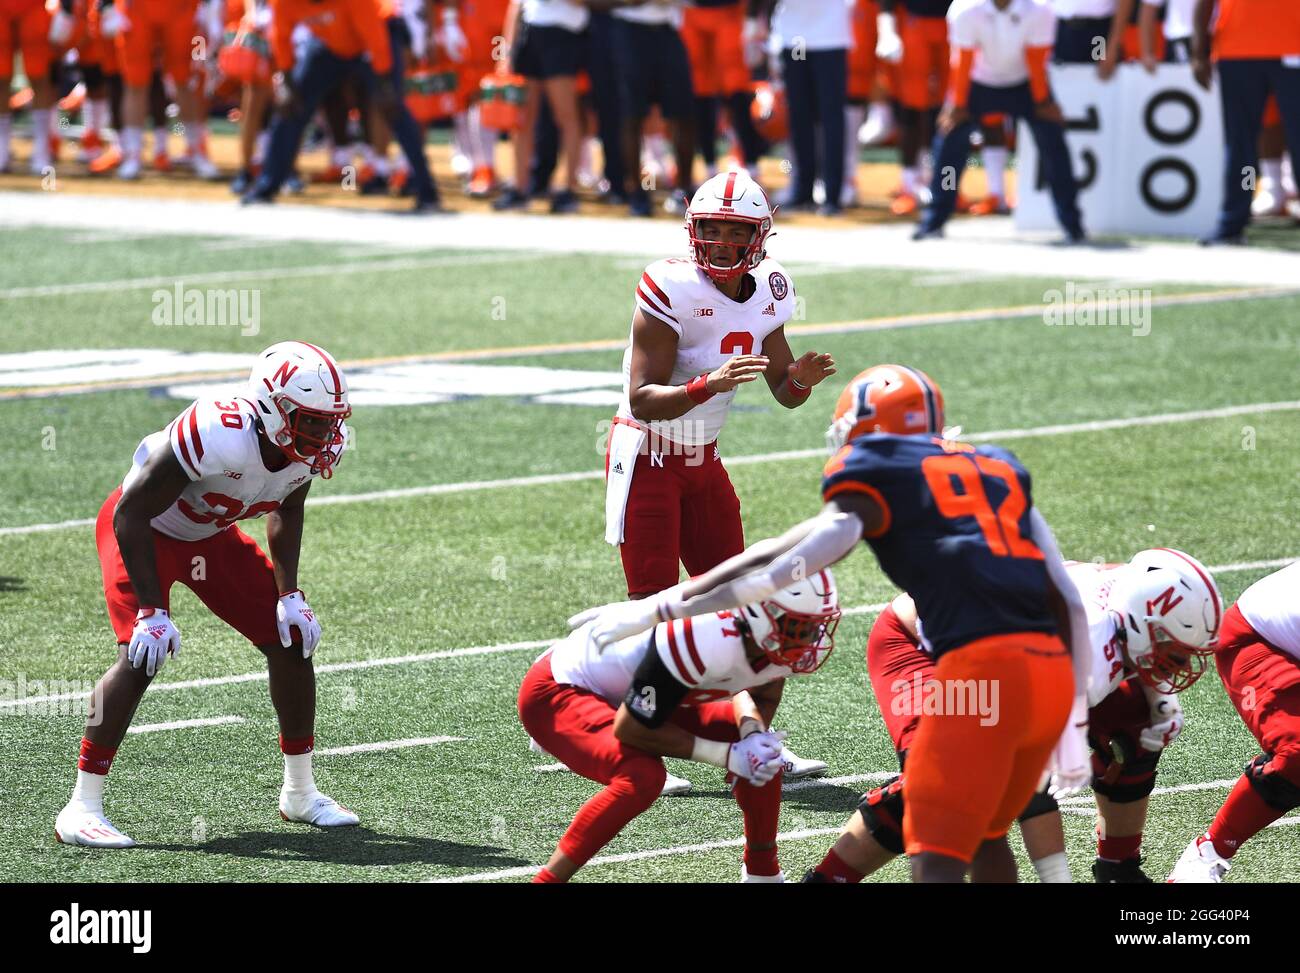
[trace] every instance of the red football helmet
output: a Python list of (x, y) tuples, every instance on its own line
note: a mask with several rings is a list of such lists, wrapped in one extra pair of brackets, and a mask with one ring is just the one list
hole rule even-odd
[(901, 435), (924, 434), (940, 435), (944, 426), (944, 399), (938, 385), (920, 370), (900, 365), (877, 365), (865, 370), (850, 380), (840, 395), (826, 436), (829, 449), (833, 453), (858, 436), (869, 433), (885, 433)]
[[(720, 172), (700, 185), (691, 200), (685, 214), (685, 225), (691, 245), (692, 259), (714, 281), (731, 280), (755, 268), (766, 256), (765, 244), (772, 227), (773, 210), (763, 189), (746, 171)], [(730, 265), (713, 264), (709, 258), (710, 248), (719, 246), (719, 241), (704, 240), (699, 231), (699, 223), (706, 220), (736, 222), (750, 225), (753, 229), (748, 244), (731, 246), (738, 256)]]

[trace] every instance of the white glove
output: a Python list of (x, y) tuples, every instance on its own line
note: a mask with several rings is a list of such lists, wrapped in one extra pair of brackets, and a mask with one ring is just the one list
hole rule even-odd
[(587, 610), (571, 617), (567, 622), (572, 630), (592, 623), (590, 637), (600, 652), (616, 641), (648, 630), (666, 618), (660, 615), (659, 605), (662, 595), (643, 599), (614, 603)]
[(224, 38), (224, 5), (223, 0), (208, 0), (200, 9), (200, 24), (206, 35), (209, 45), (209, 58), (214, 60)]
[(111, 39), (124, 32), (130, 30), (132, 25), (128, 17), (115, 6), (103, 8), (100, 15), (100, 33), (106, 39)]
[(52, 16), (47, 37), (50, 44), (56, 47), (65, 47), (73, 35), (76, 23), (74, 17), (60, 8)]
[(423, 5), (408, 3), (403, 7), (403, 17), (410, 37), (412, 57), (419, 62), (426, 58), (428, 51), (428, 42), (429, 36), (428, 25), (424, 17)]
[(785, 731), (766, 731), (752, 734), (731, 745), (727, 761), (727, 770), (757, 786), (763, 786), (772, 780), (782, 768), (782, 742), (787, 736)]
[(892, 64), (900, 63), (903, 53), (903, 48), (901, 39), (896, 30), (895, 19), (893, 13), (879, 13), (877, 19), (877, 29), (878, 33), (876, 49), (877, 58)]
[(1151, 710), (1152, 724), (1141, 732), (1139, 742), (1143, 749), (1155, 753), (1173, 743), (1180, 733), (1184, 723), (1183, 711), (1175, 695), (1163, 695), (1152, 700)]
[(1087, 739), (1088, 725), (1088, 708), (1086, 696), (1077, 696), (1074, 701), (1068, 723), (1052, 754), (1049, 793), (1054, 799), (1061, 800), (1076, 793), (1089, 783), (1092, 775), (1089, 744)]
[(743, 55), (746, 66), (753, 70), (763, 61), (768, 35), (766, 25), (757, 18), (745, 18), (742, 35)]
[(321, 627), (301, 590), (296, 589), (280, 596), (276, 611), (277, 626), (282, 646), (288, 649), (292, 644), (291, 628), (297, 627), (301, 636), (303, 659), (310, 658), (318, 645), (321, 634)]
[(442, 25), (437, 34), (437, 42), (439, 46), (453, 62), (460, 63), (464, 61), (468, 50), (468, 43), (465, 35), (458, 22), (456, 10), (446, 7), (442, 10)]
[(153, 608), (140, 608), (137, 614), (127, 655), (132, 667), (138, 669), (144, 663), (147, 676), (153, 677), (162, 667), (168, 654), (179, 657), (181, 645), (181, 635), (166, 610)]

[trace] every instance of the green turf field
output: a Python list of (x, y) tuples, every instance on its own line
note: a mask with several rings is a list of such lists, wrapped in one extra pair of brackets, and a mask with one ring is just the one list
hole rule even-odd
[[(241, 721), (128, 736), (107, 786), (107, 811), (141, 845), (124, 853), (56, 846), (51, 825), (71, 786), (81, 724), (74, 702), (0, 711), (0, 879), (41, 881), (273, 880), (423, 880), (504, 872), (511, 879), (542, 863), (593, 784), (566, 772), (538, 771), (552, 760), (530, 752), (513, 708), (516, 689), (530, 662), (576, 610), (623, 595), (617, 552), (603, 543), (602, 447), (609, 405), (545, 404), (502, 385), (505, 366), (616, 373), (622, 352), (608, 344), (625, 338), (638, 260), (622, 257), (378, 251), (332, 245), (250, 246), (202, 237), (91, 239), (61, 229), (0, 230), (0, 326), (0, 373), (22, 352), (128, 348), (251, 354), (285, 337), (312, 340), (347, 361), (456, 352), (480, 368), (481, 386), (445, 401), (355, 409), (355, 450), (313, 497), (341, 501), (309, 509), (301, 582), (322, 619), (316, 771), (320, 787), (360, 813), (363, 827), (331, 834), (281, 822), (275, 808), (282, 770), (260, 655), (209, 616), (185, 588), (173, 589), (173, 613), (186, 641), (141, 705), (137, 725), (231, 716)], [(852, 323), (890, 316), (1036, 306), (1065, 281), (790, 266), (806, 311), (790, 344), (834, 353), (844, 378), (874, 362), (897, 360), (923, 368), (944, 386), (950, 419), (975, 435), (998, 430), (1035, 475), (1035, 496), (1069, 558), (1123, 560), (1145, 546), (1177, 546), (1216, 566), (1226, 599), (1300, 549), (1296, 532), (1298, 296), (1162, 305), (1159, 299), (1194, 288), (1154, 286), (1149, 335), (1121, 327), (1050, 327), (1033, 315), (867, 330)], [(0, 400), (0, 681), (3, 700), (49, 693), (48, 681), (94, 681), (112, 656), (92, 532), (85, 524), (128, 467), (134, 446), (187, 404), (157, 386)], [(799, 754), (829, 762), (829, 780), (790, 786), (781, 820), (783, 867), (796, 876), (820, 859), (870, 778), (896, 765), (866, 679), (862, 650), (875, 611), (847, 616), (826, 669), (788, 687), (779, 720)], [(820, 461), (817, 450), (840, 382), (835, 379), (799, 411), (781, 410), (762, 387), (743, 389), (721, 442), (754, 541), (817, 510)], [(579, 875), (585, 881), (734, 881), (739, 866), (740, 817), (715, 768), (672, 762), (696, 790), (657, 801)], [(1163, 758), (1144, 848), (1151, 874), (1162, 878), (1189, 839), (1206, 826), (1255, 746), (1212, 673), (1186, 695), (1187, 730)], [(175, 281), (259, 291), (258, 334), (231, 327), (156, 327), (150, 293)], [(1236, 857), (1230, 880), (1300, 881), (1300, 818), (1253, 838)], [(865, 551), (836, 568), (844, 605), (865, 609), (894, 593)], [(1064, 817), (1075, 879), (1087, 878), (1092, 821), (1082, 800)], [(382, 751), (328, 754), (330, 748), (441, 737), (459, 739)], [(355, 495), (437, 484), (449, 489), (390, 499)], [(1159, 415), (1159, 423), (1076, 429), (1058, 427)], [(798, 335), (799, 327), (840, 321), (835, 334)], [(905, 865), (896, 862), (873, 880), (904, 881)]]

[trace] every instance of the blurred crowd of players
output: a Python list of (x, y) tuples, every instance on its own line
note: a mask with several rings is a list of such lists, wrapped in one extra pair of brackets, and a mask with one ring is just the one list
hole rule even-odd
[[(1042, 62), (1094, 64), (1098, 85), (1111, 81), (1122, 61), (1182, 63), (1206, 87), (1215, 79), (1223, 102), (1229, 173), (1247, 165), (1260, 176), (1250, 190), (1227, 190), (1215, 239), (1236, 242), (1254, 214), (1285, 215), (1297, 196), (1284, 146), (1300, 143), (1300, 3), (1291, 0), (742, 0), (0, 0), (0, 171), (16, 168), (10, 157), (12, 119), (26, 113), (33, 143), (26, 167), (38, 175), (74, 157), (92, 173), (130, 179), (183, 166), (206, 181), (234, 177), (230, 186), (247, 202), (265, 202), (302, 186), (295, 162), (303, 147), (327, 149), (330, 161), (311, 179), (370, 194), (409, 194), (423, 211), (443, 208), (425, 151), (428, 126), (451, 128), (453, 171), (467, 195), (491, 199), (497, 209), (524, 209), (540, 197), (554, 213), (573, 212), (582, 193), (648, 216), (657, 206), (678, 211), (697, 181), (722, 168), (744, 167), (757, 176), (761, 157), (773, 154), (790, 179), (776, 200), (784, 209), (832, 215), (861, 204), (858, 162), (862, 145), (896, 145), (901, 174), (888, 203), (894, 215), (918, 214), (932, 203), (933, 160), (953, 129), (979, 153), (987, 190), (980, 200), (956, 195), (921, 227), (940, 228), (948, 212), (1003, 213), (1010, 205), (1006, 176), (1018, 114), (1044, 129), (1065, 124), (1048, 91)], [(1014, 23), (1051, 13), (1041, 62), (1023, 30), (957, 36), (957, 13), (987, 6)], [(236, 171), (221, 171), (209, 155), (207, 120), (218, 114), (238, 121), (239, 147)], [(1009, 79), (993, 101), (1026, 109), (963, 114), (971, 83), (990, 100), (982, 73)], [(1062, 223), (1072, 236), (1069, 187), (1053, 186)], [(169, 156), (168, 132), (184, 130), (185, 153)], [(13, 85), (17, 61), (28, 86)], [(973, 63), (959, 48), (975, 43)], [(1008, 42), (1024, 50), (990, 50)]]

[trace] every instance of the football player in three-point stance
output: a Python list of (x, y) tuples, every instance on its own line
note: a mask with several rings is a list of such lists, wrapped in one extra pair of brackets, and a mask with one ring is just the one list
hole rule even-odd
[(1000, 710), (993, 719), (965, 710), (923, 714), (909, 753), (903, 836), (915, 881), (961, 881), (969, 870), (989, 880), (1014, 881), (1017, 874), (1005, 833), (1037, 789), (1050, 760), (1058, 791), (1082, 786), (1087, 780), (1087, 617), (1049, 527), (1032, 502), (1030, 476), (1010, 452), (990, 444), (977, 447), (943, 437), (943, 399), (937, 386), (924, 373), (902, 366), (876, 366), (857, 375), (841, 394), (827, 438), (835, 451), (823, 474), (823, 513), (695, 578), (642, 601), (629, 601), (596, 610), (590, 636), (602, 647), (657, 624), (761, 601), (798, 578), (810, 576), (847, 556), (865, 539), (889, 579), (915, 597), (923, 642), (936, 658), (936, 680), (998, 689)]
[(660, 624), (601, 649), (591, 638), (592, 626), (576, 620), (598, 616), (600, 608), (575, 617), (578, 628), (536, 660), (518, 691), (520, 718), (531, 736), (572, 770), (605, 786), (578, 811), (536, 883), (564, 882), (661, 794), (666, 773), (662, 757), (669, 756), (714, 764), (734, 776), (733, 794), (743, 813), (745, 840), (741, 878), (747, 882), (783, 882), (776, 845), (781, 802), (783, 734), (769, 729), (787, 677), (814, 672), (829, 657), (840, 612), (834, 581), (829, 571), (820, 571), (756, 602), (728, 611)]
[[(1221, 609), (1220, 595), (1208, 571), (1196, 560), (1176, 550), (1143, 550), (1125, 565), (1070, 564), (1067, 570), (1087, 610), (1091, 658), (1088, 697), (1093, 789), (1098, 806), (1097, 857), (1091, 872), (1098, 883), (1150, 883), (1141, 869), (1140, 845), (1160, 753), (1177, 738), (1184, 721), (1176, 694), (1196, 682), (1213, 653)], [(934, 662), (920, 649), (915, 604), (903, 593), (877, 618), (868, 640), (867, 663), (872, 686), (903, 769), (926, 700), (933, 689)], [(905, 807), (901, 777), (867, 793), (840, 838), (806, 881), (857, 882), (903, 852), (901, 828)], [(1054, 797), (1039, 791), (1019, 816), (1027, 851), (1042, 881), (1070, 881), (1060, 817)]]
[(1261, 579), (1247, 589), (1225, 614), (1215, 654), (1216, 668), (1231, 701), (1263, 751), (1248, 764), (1206, 832), (1192, 840), (1182, 854), (1167, 881), (1178, 883), (1221, 883), (1233, 857), (1243, 843), (1300, 805), (1300, 561)]
[[(795, 289), (786, 270), (765, 253), (774, 214), (764, 190), (746, 172), (722, 172), (703, 183), (691, 200), (684, 219), (693, 258), (660, 260), (648, 266), (637, 284), (629, 347), (623, 360), (624, 398), (610, 430), (607, 460), (606, 541), (619, 547), (630, 598), (641, 598), (677, 583), (681, 565), (696, 576), (745, 549), (740, 504), (720, 457), (717, 440), (738, 387), (763, 376), (774, 398), (786, 408), (797, 408), (835, 368), (831, 356), (810, 351), (795, 360), (783, 330), (795, 309)], [(826, 769), (822, 762), (804, 762), (788, 753), (796, 775)]]
[[(140, 442), (125, 480), (104, 502), (96, 522), (96, 537), (109, 616), (118, 644), (117, 660), (96, 686), (81, 748), (75, 790), (56, 820), (56, 837), (64, 843), (113, 848), (129, 847), (135, 843), (111, 824), (103, 810), (104, 780), (146, 689), (167, 658), (180, 652), (181, 634), (169, 614), (169, 590), (176, 581), (186, 585), (217, 616), (256, 645), (267, 656), (270, 694), (278, 717), (285, 776), (278, 806), (284, 819), (326, 826), (357, 824), (357, 816), (316, 789), (310, 763), (314, 745), (315, 685), (312, 658), (322, 629), (297, 582), (305, 498), (315, 477), (330, 477), (344, 450), (349, 403), (347, 382), (329, 354), (305, 342), (289, 341), (270, 346), (255, 362), (248, 385), (221, 401), (200, 398), (165, 428)], [(266, 515), (270, 558), (236, 525), (239, 520)]]

